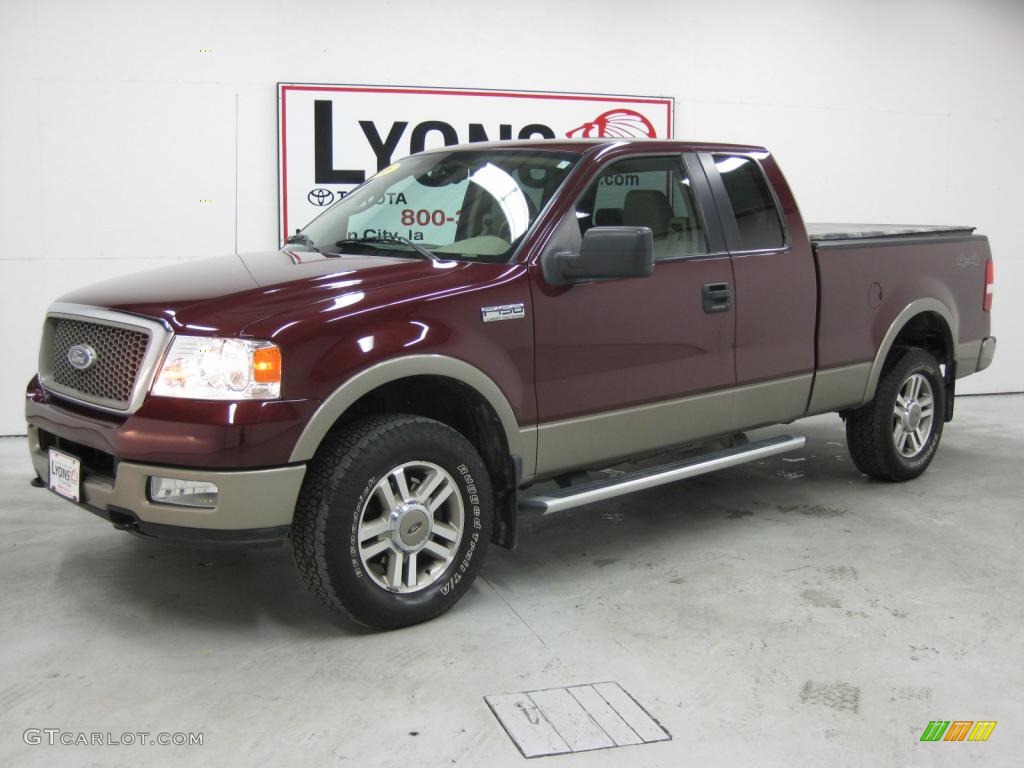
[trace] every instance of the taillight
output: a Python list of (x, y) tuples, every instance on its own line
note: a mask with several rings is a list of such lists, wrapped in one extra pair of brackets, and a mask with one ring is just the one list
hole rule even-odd
[(990, 258), (986, 263), (985, 284), (985, 290), (983, 300), (983, 309), (986, 313), (991, 310), (994, 290), (994, 266), (993, 262)]

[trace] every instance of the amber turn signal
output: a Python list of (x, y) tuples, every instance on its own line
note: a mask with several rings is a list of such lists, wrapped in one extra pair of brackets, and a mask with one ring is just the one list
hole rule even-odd
[(267, 346), (254, 349), (252, 358), (253, 370), (253, 380), (258, 383), (266, 384), (271, 383), (279, 383), (282, 378), (282, 360), (280, 350), (277, 346)]

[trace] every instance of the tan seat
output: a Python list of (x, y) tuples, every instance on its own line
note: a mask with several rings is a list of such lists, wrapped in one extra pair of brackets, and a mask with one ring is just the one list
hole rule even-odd
[(646, 226), (652, 230), (654, 242), (654, 258), (659, 259), (696, 253), (700, 235), (688, 226), (688, 219), (674, 217), (671, 206), (665, 194), (659, 190), (631, 190), (626, 195), (623, 213), (623, 224), (627, 226)]
[(625, 197), (623, 213), (623, 225), (628, 226), (645, 226), (651, 229), (655, 240), (666, 237), (669, 232), (672, 215), (672, 209), (667, 198), (664, 193), (658, 190), (630, 190)]

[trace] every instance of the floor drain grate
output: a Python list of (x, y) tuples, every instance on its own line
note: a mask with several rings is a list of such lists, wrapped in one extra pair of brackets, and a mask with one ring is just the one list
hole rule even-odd
[(510, 737), (526, 758), (570, 753), (670, 740), (668, 732), (637, 703), (633, 697), (614, 681), (596, 684), (487, 696), (485, 701)]

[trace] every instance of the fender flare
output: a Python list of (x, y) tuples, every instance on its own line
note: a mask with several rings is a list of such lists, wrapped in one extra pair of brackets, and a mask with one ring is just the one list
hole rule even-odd
[(958, 356), (957, 341), (959, 337), (957, 320), (945, 303), (933, 298), (922, 298), (911, 302), (894, 318), (884, 336), (872, 364), (861, 405), (865, 404), (873, 399), (886, 360), (897, 336), (914, 317), (923, 313), (932, 312), (940, 316), (945, 322), (950, 334), (951, 353), (955, 362)]
[(416, 376), (433, 375), (454, 379), (472, 388), (490, 404), (501, 422), (510, 454), (525, 457), (535, 456), (535, 447), (524, 446), (519, 426), (512, 408), (504, 394), (494, 381), (478, 368), (461, 360), (447, 356), (423, 354), (392, 358), (375, 364), (350, 377), (329, 395), (316, 410), (303, 430), (291, 454), (290, 461), (294, 463), (311, 460), (323, 439), (341, 416), (360, 398), (381, 386), (400, 379)]

